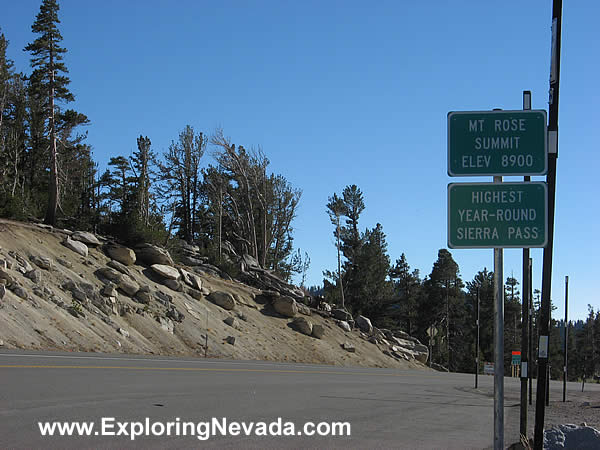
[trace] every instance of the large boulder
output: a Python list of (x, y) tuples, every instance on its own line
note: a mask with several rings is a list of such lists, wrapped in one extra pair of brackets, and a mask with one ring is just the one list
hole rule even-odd
[(312, 335), (313, 328), (313, 324), (307, 318), (300, 316), (294, 319), (292, 323), (295, 329), (304, 334), (308, 336)]
[(594, 428), (583, 424), (580, 426), (573, 424), (560, 424), (552, 427), (544, 431), (543, 448), (551, 450), (566, 449), (587, 449), (600, 448), (600, 432)]
[(156, 273), (162, 277), (167, 279), (174, 280), (178, 280), (181, 276), (177, 269), (168, 265), (160, 264), (153, 264), (149, 267)]
[(347, 321), (338, 321), (338, 324), (344, 331), (349, 332), (351, 331), (351, 328)]
[(227, 310), (231, 310), (235, 308), (236, 303), (234, 297), (230, 294), (225, 292), (219, 291), (214, 291), (208, 295), (208, 299), (219, 306)]
[(275, 299), (279, 298), (281, 295), (279, 292), (270, 290), (262, 290), (260, 294), (255, 297), (255, 301), (260, 304), (272, 303)]
[(116, 270), (112, 268), (106, 267), (104, 267), (97, 270), (97, 275), (118, 285), (121, 280), (122, 274)]
[(325, 330), (323, 325), (319, 324), (314, 324), (312, 328), (312, 336), (318, 339), (320, 339), (323, 337), (324, 333)]
[(115, 260), (110, 260), (112, 261), (107, 262), (107, 266), (127, 275), (131, 275), (127, 266)]
[(127, 275), (121, 274), (120, 273), (121, 277), (118, 286), (124, 293), (131, 297), (135, 295), (140, 288), (139, 284), (133, 279)]
[(373, 330), (373, 327), (371, 323), (370, 319), (367, 318), (361, 315), (360, 315), (356, 317), (355, 322), (359, 329), (364, 332), (368, 334), (371, 334)]
[(51, 270), (53, 266), (52, 260), (48, 257), (43, 256), (31, 255), (29, 258), (31, 262), (32, 262), (39, 267), (46, 270)]
[(69, 237), (66, 237), (66, 238), (62, 243), (64, 246), (77, 253), (82, 256), (87, 257), (88, 255), (88, 249), (87, 245), (82, 242), (77, 241), (73, 240)]
[(297, 306), (298, 310), (299, 313), (304, 315), (309, 316), (311, 315), (311, 311), (309, 307), (301, 303), (297, 302)]
[(127, 266), (132, 265), (136, 262), (136, 256), (135, 252), (131, 249), (127, 247), (115, 244), (111, 244), (104, 247), (104, 248), (109, 257)]
[(295, 317), (298, 312), (297, 302), (293, 298), (286, 296), (282, 296), (274, 299), (273, 302), (273, 306), (276, 311), (283, 316), (288, 317)]
[(164, 279), (163, 284), (168, 287), (172, 290), (174, 291), (181, 292), (183, 291), (183, 286), (181, 282), (176, 280), (170, 279), (166, 278), (168, 279)]
[(148, 265), (159, 264), (170, 265), (171, 267), (174, 263), (168, 251), (166, 250), (151, 244), (141, 244), (136, 246), (134, 250), (138, 260)]
[(79, 241), (89, 246), (94, 247), (99, 246), (101, 243), (93, 233), (81, 231), (77, 231), (71, 234), (71, 240)]
[(352, 315), (346, 311), (342, 309), (332, 309), (331, 314), (334, 318), (338, 320), (347, 321), (352, 320)]
[(201, 291), (202, 287), (202, 280), (200, 277), (181, 268), (179, 270), (182, 276), (183, 281), (189, 286), (199, 291)]

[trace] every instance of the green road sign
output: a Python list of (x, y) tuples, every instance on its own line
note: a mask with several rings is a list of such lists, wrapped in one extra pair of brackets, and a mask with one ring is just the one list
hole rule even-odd
[(512, 365), (520, 365), (521, 361), (521, 355), (514, 355), (513, 353), (512, 358)]
[(448, 247), (453, 248), (521, 248), (546, 247), (548, 223), (547, 216), (547, 187), (545, 182), (508, 182), (506, 183), (452, 183), (448, 185)]
[(517, 111), (491, 111), (449, 112), (448, 117), (448, 172), (449, 176), (544, 175), (547, 171), (547, 127), (546, 112), (542, 110), (519, 110)]

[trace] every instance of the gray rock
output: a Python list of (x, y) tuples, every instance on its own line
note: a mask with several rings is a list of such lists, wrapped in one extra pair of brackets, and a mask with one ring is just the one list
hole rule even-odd
[(345, 342), (342, 346), (343, 349), (351, 353), (355, 353), (356, 350), (354, 345), (348, 342)]
[(126, 265), (116, 260), (112, 260), (107, 263), (107, 266), (114, 269), (123, 274), (131, 276), (129, 270)]
[(93, 294), (95, 290), (95, 286), (93, 284), (85, 282), (86, 281), (80, 281), (78, 284), (79, 288), (81, 288), (87, 295), (91, 295)]
[(173, 306), (171, 304), (171, 308), (167, 311), (166, 316), (174, 321), (178, 322), (182, 322), (184, 319), (186, 317)]
[(23, 299), (28, 299), (28, 295), (26, 290), (22, 287), (16, 284), (14, 284), (9, 287), (14, 294)]
[(118, 330), (117, 331), (126, 338), (128, 338), (130, 335), (128, 331), (122, 328), (118, 328)]
[(193, 298), (197, 300), (202, 300), (203, 296), (201, 292), (191, 288), (187, 288), (186, 290), (185, 288), (185, 292)]
[(181, 258), (181, 263), (187, 266), (192, 266), (190, 267), (199, 266), (205, 263), (207, 261), (204, 259), (202, 259), (187, 255), (183, 255)]
[(31, 262), (32, 262), (37, 266), (42, 269), (47, 270), (51, 270), (53, 266), (52, 260), (48, 257), (43, 256), (31, 255), (29, 258)]
[(416, 344), (413, 350), (415, 354), (415, 359), (424, 364), (428, 362), (427, 361), (429, 356), (429, 350), (427, 346), (420, 344)]
[(344, 331), (349, 332), (351, 331), (350, 325), (345, 321), (338, 321), (338, 324)]
[(76, 288), (71, 290), (72, 297), (81, 302), (85, 302), (87, 300), (87, 296), (85, 292), (82, 290), (78, 288)]
[(69, 279), (68, 279), (62, 283), (61, 288), (65, 291), (71, 291), (75, 289), (77, 289), (77, 285), (73, 280)]
[(355, 322), (359, 329), (364, 332), (368, 334), (371, 334), (373, 330), (373, 327), (371, 323), (370, 319), (367, 318), (361, 315), (360, 315), (356, 317)]
[(313, 328), (313, 324), (307, 318), (299, 316), (294, 319), (292, 323), (295, 328), (300, 332), (305, 335), (309, 336), (312, 334)]
[(298, 312), (298, 307), (296, 302), (293, 298), (286, 296), (280, 296), (282, 297), (275, 298), (273, 302), (273, 306), (276, 311), (280, 314), (285, 317), (295, 317)]
[(103, 278), (112, 282), (118, 285), (120, 283), (121, 279), (124, 275), (112, 268), (105, 267), (103, 268), (98, 269), (97, 274), (98, 274)]
[(228, 318), (224, 319), (224, 323), (230, 326), (235, 328), (237, 324), (236, 319), (233, 317), (226, 317)]
[(6, 288), (4, 284), (0, 284), (0, 300), (4, 298), (6, 293)]
[(67, 237), (62, 243), (64, 246), (84, 257), (88, 257), (88, 249), (87, 245), (82, 242), (77, 241), (73, 240), (69, 237)]
[(544, 449), (554, 450), (563, 449), (596, 449), (600, 448), (600, 431), (588, 426), (579, 426), (572, 424), (561, 424), (544, 431), (544, 436), (543, 445)]
[[(23, 273), (29, 272), (33, 270), (33, 268), (29, 262), (19, 254), (16, 254), (16, 258), (19, 264), (23, 267), (24, 271)], [(6, 266), (6, 261), (4, 261), (4, 265)], [(5, 269), (8, 267), (2, 267)]]
[(166, 305), (167, 305), (172, 302), (173, 298), (172, 296), (159, 290), (155, 293), (156, 298), (162, 303)]
[(209, 300), (227, 310), (231, 310), (235, 308), (236, 303), (234, 298), (231, 294), (224, 292), (220, 291), (216, 291), (211, 293), (208, 297)]
[(137, 260), (149, 265), (158, 264), (168, 265), (173, 266), (173, 261), (168, 251), (159, 247), (155, 246), (151, 244), (141, 244), (136, 246), (134, 250), (137, 258)]
[(324, 333), (325, 330), (323, 325), (318, 324), (314, 324), (312, 328), (312, 336), (318, 339), (320, 339), (323, 337)]
[(231, 345), (234, 345), (235, 343), (236, 338), (233, 336), (229, 336), (226, 338), (226, 342)]
[(181, 274), (184, 281), (187, 284), (191, 287), (199, 291), (203, 290), (202, 289), (202, 279), (198, 276), (195, 274), (188, 272), (183, 269), (180, 269)]
[(347, 321), (351, 320), (352, 318), (351, 314), (346, 311), (342, 309), (333, 309), (331, 312), (332, 317), (333, 317), (338, 320)]
[(142, 286), (136, 293), (134, 297), (134, 300), (138, 301), (140, 303), (145, 304), (149, 304), (152, 297), (152, 295), (148, 286)]
[(0, 269), (0, 281), (4, 280), (4, 284), (11, 285), (13, 282), (13, 276), (6, 271), (7, 270)]
[(299, 313), (304, 315), (309, 316), (311, 315), (311, 311), (309, 307), (301, 303), (297, 302), (297, 306), (298, 310)]
[(101, 291), (102, 295), (109, 297), (117, 297), (117, 292), (116, 287), (113, 283), (109, 283), (104, 286)]
[(154, 264), (150, 266), (153, 271), (162, 277), (168, 279), (174, 280), (178, 280), (182, 277), (179, 272), (176, 268), (166, 265), (162, 264)]
[(133, 265), (136, 261), (136, 256), (135, 252), (131, 249), (127, 247), (114, 244), (108, 244), (103, 247), (105, 251), (109, 257), (127, 266)]
[(160, 324), (161, 328), (165, 331), (171, 334), (173, 334), (174, 329), (174, 325), (172, 321), (170, 319), (162, 317), (158, 317), (157, 320)]
[(62, 258), (57, 258), (57, 262), (61, 265), (67, 268), (71, 269), (73, 268), (73, 264), (69, 261)]
[(168, 287), (172, 290), (178, 292), (184, 291), (183, 290), (183, 285), (178, 281), (170, 279), (163, 279), (163, 284)]
[(140, 288), (139, 284), (129, 276), (120, 274), (121, 278), (118, 284), (118, 288), (122, 290), (126, 294), (131, 297), (135, 295)]
[(81, 231), (77, 231), (71, 234), (71, 239), (76, 240), (74, 241), (79, 241), (87, 245), (94, 247), (99, 246), (101, 243), (93, 233), (85, 232)]
[(201, 290), (201, 292), (203, 296), (207, 296), (210, 295), (210, 291), (205, 287), (202, 287)]

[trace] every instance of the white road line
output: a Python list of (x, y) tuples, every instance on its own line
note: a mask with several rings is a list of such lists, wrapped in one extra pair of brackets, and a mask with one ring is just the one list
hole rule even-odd
[[(147, 361), (158, 362), (181, 363), (221, 364), (238, 365), (272, 366), (279, 367), (291, 367), (296, 368), (300, 367), (309, 368), (317, 368), (323, 370), (329, 369), (334, 370), (339, 370), (345, 368), (340, 366), (310, 365), (293, 364), (264, 362), (260, 361), (254, 362), (249, 361), (245, 362), (241, 362), (222, 360), (223, 361), (205, 360), (189, 360), (167, 359), (137, 358), (115, 357), (87, 356), (53, 355), (24, 354), (0, 353), (0, 357), (4, 356), (11, 357), (55, 358), (56, 359), (79, 359), (102, 360), (133, 361)], [(346, 369), (359, 370), (362, 368), (355, 367)]]

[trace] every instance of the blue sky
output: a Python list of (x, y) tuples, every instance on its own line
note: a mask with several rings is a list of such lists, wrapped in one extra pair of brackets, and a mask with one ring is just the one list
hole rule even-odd
[[(262, 147), (275, 171), (304, 191), (295, 226), (295, 245), (309, 253), (312, 262), (307, 284), (321, 284), (323, 270), (335, 268), (336, 258), (331, 225), (324, 208), (329, 195), (355, 183), (364, 193), (366, 208), (361, 219), (361, 229), (382, 223), (392, 261), (404, 252), (410, 265), (428, 275), (439, 251), (447, 242), (447, 183), (462, 181), (492, 181), (489, 177), (454, 179), (447, 177), (447, 112), (452, 111), (522, 108), (522, 90), (531, 90), (533, 109), (547, 109), (550, 50), (551, 1), (442, 1), (420, 2), (392, 1), (204, 1), (106, 0), (101, 2), (61, 0), (61, 30), (76, 103), (71, 106), (91, 118), (88, 141), (102, 168), (111, 156), (133, 152), (139, 134), (148, 135), (156, 152), (162, 152), (187, 124), (210, 135), (219, 126), (238, 145)], [(564, 316), (564, 275), (570, 275), (570, 317), (585, 318), (588, 303), (600, 309), (597, 281), (600, 268), (597, 257), (600, 252), (598, 182), (600, 124), (598, 87), (600, 36), (597, 25), (600, 3), (594, 0), (567, 2), (564, 6), (553, 284), (552, 291), (558, 317)], [(8, 52), (19, 70), (29, 73), (29, 56), (21, 49), (35, 38), (30, 30), (41, 0), (3, 1), (0, 26), (10, 42)], [(452, 250), (464, 280), (471, 280), (479, 269), (494, 267), (491, 250)], [(504, 273), (521, 279), (521, 250), (506, 249)], [(534, 286), (541, 289), (542, 250), (534, 249)]]

